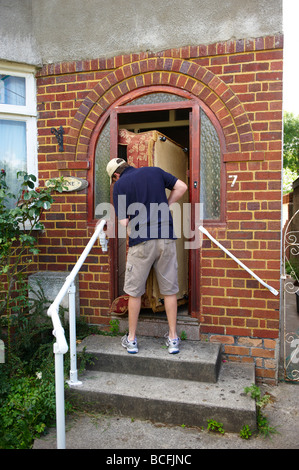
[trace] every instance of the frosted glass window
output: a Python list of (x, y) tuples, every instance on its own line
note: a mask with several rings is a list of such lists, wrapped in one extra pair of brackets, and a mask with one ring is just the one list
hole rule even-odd
[(201, 108), (201, 126), (200, 149), (200, 202), (203, 203), (203, 219), (220, 219), (220, 144), (218, 135), (214, 126), (203, 110)]
[[(105, 215), (98, 213), (97, 209), (97, 205), (101, 203), (110, 203), (110, 183), (109, 178), (106, 171), (106, 167), (110, 159), (110, 120), (108, 119), (102, 130), (97, 144), (95, 156), (95, 189), (94, 187), (95, 195), (94, 193), (95, 201), (95, 218), (100, 218)], [(109, 214), (104, 216), (109, 217)]]
[(0, 104), (16, 105), (21, 106), (26, 106), (26, 83), (24, 77), (12, 76), (10, 75), (0, 74)]
[(188, 99), (183, 97), (169, 93), (164, 93), (160, 92), (162, 93), (152, 93), (141, 96), (126, 104), (127, 105), (137, 105), (156, 104), (170, 102), (176, 102), (185, 101)]

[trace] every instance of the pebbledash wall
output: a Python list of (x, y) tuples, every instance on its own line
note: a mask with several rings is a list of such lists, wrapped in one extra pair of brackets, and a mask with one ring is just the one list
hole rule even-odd
[[(101, 116), (123, 95), (146, 86), (168, 86), (185, 91), (198, 98), (210, 108), (221, 125), (225, 139), (224, 167), (222, 171), (226, 171), (226, 224), (208, 228), (213, 236), (267, 283), (279, 290), (280, 265), (282, 106), (283, 37), (279, 35), (186, 47), (155, 53), (130, 54), (104, 59), (64, 62), (45, 65), (37, 72), (38, 130), (38, 160), (40, 185), (44, 184), (47, 179), (60, 176), (74, 176), (91, 179), (90, 142)], [(197, 288), (201, 298), (200, 319), (200, 339), (222, 342), (226, 360), (256, 363), (256, 379), (276, 383), (278, 373), (279, 339), (279, 300), (205, 237), (201, 251), (200, 284)], [(88, 188), (79, 192), (57, 194), (50, 212), (45, 215), (45, 232), (39, 236), (39, 271), (60, 271), (71, 270), (94, 230), (94, 223), (88, 223)], [(104, 254), (95, 246), (79, 274), (81, 315), (91, 324), (107, 325), (109, 321), (109, 308), (111, 304), (109, 254)], [(65, 152), (59, 152), (56, 139), (50, 129), (63, 125)], [(233, 188), (231, 175), (238, 175)]]

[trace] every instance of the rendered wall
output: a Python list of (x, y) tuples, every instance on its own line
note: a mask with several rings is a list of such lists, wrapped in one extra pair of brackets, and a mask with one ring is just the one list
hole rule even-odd
[(0, 59), (28, 63), (36, 65), (62, 61), (94, 59), (101, 57), (110, 57), (123, 54), (151, 51), (155, 52), (171, 48), (178, 48), (189, 45), (208, 44), (220, 41), (265, 36), (282, 32), (282, 0), (183, 0), (151, 0), (142, 0), (0, 0)]

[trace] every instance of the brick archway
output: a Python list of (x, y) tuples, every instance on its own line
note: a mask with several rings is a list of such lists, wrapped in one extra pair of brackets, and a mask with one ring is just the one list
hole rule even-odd
[(152, 86), (170, 86), (174, 89), (185, 90), (191, 95), (198, 98), (207, 105), (217, 118), (222, 128), (226, 143), (226, 147), (228, 154), (255, 151), (254, 138), (249, 119), (243, 106), (239, 99), (223, 81), (204, 67), (187, 60), (177, 58), (155, 57), (133, 62), (120, 67), (103, 78), (86, 97), (74, 117), (70, 125), (70, 129), (66, 139), (70, 146), (75, 146), (76, 160), (86, 160), (88, 153), (89, 140), (101, 116), (123, 96), (132, 91)]

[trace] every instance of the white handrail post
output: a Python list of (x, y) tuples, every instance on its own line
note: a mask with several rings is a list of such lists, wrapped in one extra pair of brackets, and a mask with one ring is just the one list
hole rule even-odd
[(69, 384), (73, 386), (81, 384), (77, 377), (76, 337), (76, 305), (75, 298), (76, 290), (74, 280), (97, 238), (99, 237), (101, 246), (103, 252), (107, 252), (107, 240), (104, 231), (104, 227), (107, 222), (103, 219), (97, 227), (94, 233), (77, 262), (55, 299), (48, 309), (47, 314), (51, 318), (54, 329), (53, 334), (57, 340), (53, 348), (55, 359), (55, 381), (56, 403), (56, 415), (57, 449), (65, 449), (65, 411), (64, 388), (64, 365), (63, 355), (68, 351), (68, 347), (65, 336), (58, 313), (59, 306), (63, 298), (68, 290), (69, 296), (69, 317), (70, 339), (70, 352), (71, 362), (70, 379)]
[(70, 379), (68, 382), (68, 384), (73, 386), (82, 384), (82, 382), (78, 380), (77, 359), (76, 342), (76, 297), (75, 299), (76, 293), (76, 286), (73, 280), (68, 290), (69, 298), (69, 319), (70, 347)]
[(64, 377), (63, 354), (56, 351), (57, 347), (57, 343), (54, 344), (55, 366), (55, 380), (56, 402), (56, 422), (57, 444), (57, 449), (65, 449), (66, 444), (65, 439), (65, 411), (64, 388)]

